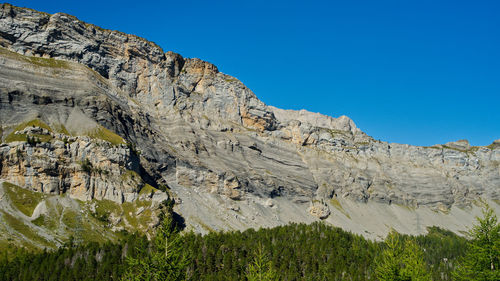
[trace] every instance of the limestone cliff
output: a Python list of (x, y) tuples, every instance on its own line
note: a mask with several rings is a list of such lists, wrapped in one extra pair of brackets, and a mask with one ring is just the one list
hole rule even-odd
[[(366, 135), (346, 116), (335, 118), (305, 111), (282, 110), (264, 104), (248, 88), (235, 78), (219, 72), (216, 66), (198, 59), (185, 58), (172, 52), (165, 52), (155, 44), (138, 37), (104, 29), (80, 21), (72, 16), (60, 13), (52, 15), (4, 4), (0, 7), (0, 122), (4, 143), (19, 124), (33, 120), (40, 120), (50, 128), (64, 127), (68, 135), (77, 139), (70, 145), (51, 139), (34, 147), (25, 143), (3, 144), (0, 148), (1, 177), (31, 189), (46, 192), (66, 192), (82, 200), (106, 198), (117, 202), (134, 200), (140, 187), (131, 182), (120, 185), (118, 176), (125, 170), (132, 170), (154, 187), (165, 186), (177, 197), (177, 209), (186, 219), (188, 226), (200, 231), (277, 225), (291, 221), (311, 221), (319, 218), (370, 236), (382, 235), (391, 225), (410, 233), (424, 233), (426, 225), (436, 224), (460, 231), (473, 219), (473, 209), (463, 214), (457, 208), (473, 208), (480, 198), (494, 202), (500, 198), (500, 151), (498, 141), (487, 147), (472, 147), (464, 142), (424, 147), (380, 142)], [(51, 170), (53, 174), (36, 173), (23, 162), (14, 158), (18, 147), (22, 154), (50, 154), (47, 164), (38, 159), (38, 171), (46, 165), (60, 165), (57, 159), (61, 152), (73, 166)], [(123, 137), (123, 145), (101, 147), (84, 138), (103, 128)], [(78, 170), (77, 161), (82, 161), (82, 153), (91, 155), (92, 165), (112, 172), (113, 177), (105, 177), (100, 173), (86, 174)], [(373, 220), (355, 216), (376, 207)], [(396, 219), (384, 215), (405, 213), (409, 207), (408, 217), (417, 214), (416, 222), (402, 215)], [(462, 216), (452, 219), (441, 216), (450, 212)], [(394, 211), (395, 206), (403, 207), (403, 211)], [(134, 158), (129, 147), (134, 147)]]

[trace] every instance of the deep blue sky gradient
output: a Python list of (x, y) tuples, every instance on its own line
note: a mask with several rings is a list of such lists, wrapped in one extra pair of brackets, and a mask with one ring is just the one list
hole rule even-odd
[(67, 1), (32, 0), (28, 1), (9, 1), (14, 5), (28, 7), (50, 13), (63, 12), (71, 14), (86, 22), (140, 36), (157, 43), (166, 51), (172, 50), (186, 57), (197, 57), (216, 64), (221, 71), (241, 79), (265, 103), (287, 109), (304, 109), (333, 116), (348, 115), (364, 131), (376, 139), (418, 145), (430, 145), (466, 138), (474, 145), (487, 145), (500, 136), (500, 1), (438, 1), (434, 0), (380, 1), (260, 1), (196, 1), (192, 0), (176, 1)]

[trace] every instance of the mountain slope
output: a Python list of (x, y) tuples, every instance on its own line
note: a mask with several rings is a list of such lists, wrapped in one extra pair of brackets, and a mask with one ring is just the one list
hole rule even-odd
[[(189, 229), (200, 231), (280, 225), (291, 221), (310, 222), (320, 219), (371, 237), (382, 237), (391, 226), (405, 233), (423, 233), (428, 225), (440, 225), (456, 231), (463, 230), (472, 220), (477, 211), (476, 205), (482, 197), (498, 207), (500, 180), (500, 141), (486, 147), (472, 147), (464, 141), (429, 147), (421, 147), (376, 141), (358, 129), (348, 117), (335, 118), (305, 111), (282, 110), (264, 104), (251, 91), (235, 78), (219, 72), (213, 64), (196, 59), (188, 59), (172, 52), (165, 53), (155, 44), (138, 37), (104, 29), (80, 21), (72, 16), (60, 13), (52, 15), (4, 4), (0, 8), (0, 119), (3, 143), (0, 152), (0, 177), (25, 188), (51, 194), (68, 193), (71, 197), (86, 201), (107, 198), (118, 203), (135, 201), (144, 183), (159, 189), (166, 187), (177, 202), (176, 210), (185, 218)], [(20, 124), (37, 120), (53, 130), (60, 127), (66, 137), (87, 137), (89, 142), (103, 137), (107, 147), (117, 146), (133, 158), (129, 168), (121, 164), (111, 176), (90, 172), (76, 190), (73, 171), (63, 180), (55, 180), (62, 170), (44, 169), (19, 169), (20, 163), (10, 160), (15, 147), (28, 151), (32, 147), (55, 147), (55, 137), (34, 144), (12, 141), (15, 135), (34, 136), (29, 132), (18, 131)], [(106, 169), (117, 152), (110, 151), (106, 156), (90, 158), (91, 165)], [(135, 171), (140, 179), (136, 186), (114, 183), (129, 170)], [(72, 163), (84, 161), (85, 157), (78, 153), (70, 158)], [(166, 198), (167, 194), (157, 191), (157, 197)]]

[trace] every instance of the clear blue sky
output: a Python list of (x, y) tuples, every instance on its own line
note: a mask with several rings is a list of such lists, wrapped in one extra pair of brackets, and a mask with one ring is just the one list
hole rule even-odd
[(264, 103), (287, 109), (304, 109), (333, 116), (348, 115), (364, 131), (376, 139), (392, 142), (427, 145), (467, 138), (474, 145), (487, 145), (500, 136), (500, 1), (438, 1), (434, 0), (364, 1), (259, 1), (180, 1), (69, 1), (31, 0), (27, 1), (9, 1), (13, 5), (29, 7), (51, 13), (64, 12), (101, 27), (135, 34), (157, 43), (166, 51), (172, 50), (186, 57), (197, 57), (215, 64), (223, 72), (234, 76), (243, 81)]

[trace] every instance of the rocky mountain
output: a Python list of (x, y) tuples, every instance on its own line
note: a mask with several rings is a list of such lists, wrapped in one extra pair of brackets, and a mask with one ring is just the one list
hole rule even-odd
[[(164, 51), (155, 44), (139, 37), (100, 28), (63, 13), (48, 14), (3, 3), (0, 8), (0, 179), (10, 186), (14, 184), (27, 190), (66, 200), (69, 204), (78, 205), (85, 218), (95, 215), (91, 205), (104, 202), (114, 205), (106, 213), (106, 225), (117, 230), (137, 227), (132, 214), (148, 209), (148, 219), (142, 225), (142, 231), (152, 230), (162, 201), (169, 197), (175, 198), (177, 212), (184, 218), (187, 228), (200, 232), (273, 226), (291, 222), (311, 222), (320, 219), (372, 238), (383, 238), (391, 226), (404, 233), (424, 233), (427, 226), (438, 225), (459, 232), (466, 228), (478, 212), (478, 206), (485, 200), (500, 210), (500, 139), (485, 147), (473, 147), (465, 140), (429, 147), (422, 147), (377, 141), (364, 133), (346, 116), (335, 118), (305, 111), (282, 110), (265, 104), (249, 89), (235, 78), (220, 72), (214, 64)], [(36, 218), (29, 214), (22, 216), (12, 204), (3, 201), (0, 207), (5, 239), (15, 233), (24, 240), (27, 236), (5, 221), (10, 216), (31, 227)], [(47, 236), (60, 242), (65, 235), (49, 231)], [(143, 209), (124, 210), (123, 204)], [(48, 201), (40, 199), (38, 205)]]

